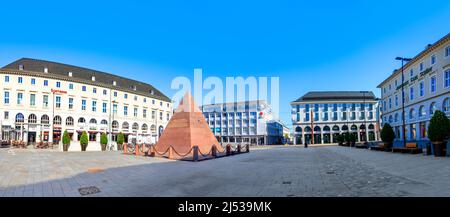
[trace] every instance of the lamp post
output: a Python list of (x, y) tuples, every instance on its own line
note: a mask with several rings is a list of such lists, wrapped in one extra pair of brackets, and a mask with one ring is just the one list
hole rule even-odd
[(410, 59), (412, 58), (396, 57), (395, 60), (400, 60), (401, 62), (402, 84), (401, 82), (402, 100), (402, 123), (403, 141), (403, 146), (406, 147), (406, 143), (405, 118), (405, 102), (404, 83), (404, 63), (412, 60)]

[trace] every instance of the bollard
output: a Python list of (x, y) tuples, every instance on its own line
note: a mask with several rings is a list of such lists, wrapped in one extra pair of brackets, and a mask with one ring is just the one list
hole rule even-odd
[(241, 153), (241, 147), (240, 143), (237, 147), (237, 152), (240, 153)]
[(231, 155), (231, 146), (229, 143), (226, 147), (226, 155), (229, 156)]
[(168, 159), (173, 159), (173, 155), (172, 146), (170, 146), (169, 149), (169, 154), (168, 152), (169, 156), (168, 154)]
[(250, 145), (248, 143), (246, 146), (246, 151), (247, 153), (250, 152)]
[(124, 154), (127, 154), (127, 145), (125, 142), (123, 145)]
[(212, 147), (211, 153), (213, 158), (214, 156), (214, 158), (217, 157), (217, 148), (214, 144)]
[(139, 144), (135, 144), (135, 155), (138, 156), (139, 156), (140, 152), (139, 148)]
[(150, 150), (150, 157), (155, 157), (155, 151), (156, 153), (155, 148), (153, 145), (151, 146), (149, 152)]
[(199, 150), (198, 146), (194, 146), (193, 149), (193, 161), (198, 161), (199, 155)]

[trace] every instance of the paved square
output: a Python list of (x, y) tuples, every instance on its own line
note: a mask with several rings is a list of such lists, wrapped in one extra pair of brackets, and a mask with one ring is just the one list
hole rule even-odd
[(424, 196), (450, 196), (450, 158), (436, 158), (432, 156), (397, 154), (335, 146), (305, 149), (300, 147), (276, 147), (253, 149), (251, 153), (195, 163), (191, 162), (175, 161), (159, 158), (127, 156), (117, 152), (104, 152), (66, 153), (37, 150), (0, 149), (0, 196), (81, 196), (79, 188), (97, 187), (101, 192), (82, 196), (254, 196)]

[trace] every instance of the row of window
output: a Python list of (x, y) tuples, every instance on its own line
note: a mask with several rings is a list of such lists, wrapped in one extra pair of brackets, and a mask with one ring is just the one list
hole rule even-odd
[[(411, 120), (415, 119), (417, 115), (418, 118), (422, 118), (427, 116), (427, 111), (426, 107), (422, 104), (416, 114), (416, 110), (413, 108), (410, 109), (407, 117), (405, 113), (405, 117), (408, 118)], [(387, 123), (394, 123), (398, 122), (402, 120), (401, 113), (401, 112), (397, 113), (393, 114), (395, 115), (389, 115), (389, 117), (385, 116), (384, 118), (384, 122)], [(445, 112), (449, 112), (450, 110), (450, 102), (449, 98), (446, 98), (443, 102), (442, 106), (442, 110)], [(428, 109), (428, 113), (429, 113), (431, 117), (437, 109), (438, 109), (436, 103), (432, 102), (429, 107)]]
[[(227, 121), (223, 121), (221, 122), (220, 120), (216, 121), (210, 120), (208, 122), (208, 118), (207, 121), (210, 125), (220, 125), (222, 122), (222, 125), (227, 125), (227, 123), (230, 125), (237, 125), (241, 124), (241, 123), (240, 121), (236, 121), (236, 122), (232, 120)], [(252, 124), (256, 124), (257, 120), (255, 119), (247, 119), (248, 120), (243, 120), (242, 124), (243, 123), (244, 125), (249, 123), (247, 122), (250, 120), (251, 125)]]
[[(342, 128), (343, 129), (340, 129), (340, 127), (336, 125), (335, 125), (331, 128), (328, 126), (324, 126), (322, 130), (320, 126), (315, 126), (314, 128), (314, 132), (329, 131), (331, 131), (330, 128), (333, 131), (337, 132), (341, 131), (340, 130), (344, 131), (348, 131), (349, 129), (347, 125), (343, 125)], [(304, 130), (299, 126), (298, 125), (295, 129), (296, 134), (297, 133), (306, 132), (310, 132), (312, 131), (311, 127), (308, 126), (304, 128)], [(357, 125), (351, 125), (350, 130), (354, 131), (358, 130), (358, 129)], [(372, 124), (369, 124), (368, 127), (369, 130), (374, 130), (375, 128), (376, 127)], [(360, 130), (364, 130), (365, 129), (365, 125), (363, 124), (361, 124), (359, 128)]]
[[(450, 87), (450, 69), (444, 72), (444, 88), (446, 88)], [(430, 76), (430, 87), (429, 89), (430, 93), (436, 93), (436, 76), (432, 76), (431, 78)], [(387, 112), (387, 108), (392, 109), (393, 105), (392, 98), (388, 98), (390, 99), (383, 101), (383, 110)], [(419, 84), (419, 89), (418, 91), (419, 97), (423, 97), (425, 94), (425, 85), (423, 80)], [(414, 86), (409, 87), (409, 100), (412, 101), (416, 99)], [(399, 98), (401, 98), (400, 94), (398, 94), (394, 96), (395, 102), (394, 100), (395, 106), (396, 107), (398, 107), (400, 102), (399, 103)]]
[[(15, 124), (25, 124), (25, 119), (23, 113), (18, 113), (15, 118)], [(38, 119), (35, 114), (29, 114), (27, 121), (28, 124), (38, 124)], [(40, 124), (46, 125), (50, 125), (50, 119), (48, 115), (43, 115), (40, 120)], [(58, 125), (62, 125), (63, 122), (61, 116), (56, 115), (53, 120), (53, 124)], [(69, 116), (64, 122), (66, 126), (74, 126), (74, 121), (73, 117)], [(116, 131), (119, 127), (119, 121), (112, 121), (112, 128)], [(122, 122), (122, 130), (129, 130), (129, 122)], [(86, 118), (80, 117), (77, 122), (80, 124), (86, 124)], [(139, 124), (133, 122), (132, 126), (132, 130), (139, 130)], [(94, 125), (98, 123), (96, 119), (93, 118), (89, 120), (89, 124)], [(145, 131), (148, 129), (148, 125), (144, 123), (140, 128), (141, 130)], [(108, 125), (108, 121), (104, 119), (100, 121), (100, 125)], [(151, 131), (156, 133), (156, 126), (151, 124)], [(9, 118), (9, 112), (5, 112), (5, 118)]]
[(211, 131), (214, 133), (230, 134), (231, 135), (235, 134), (240, 135), (242, 131), (242, 134), (247, 134), (256, 135), (256, 129), (255, 127), (251, 127), (249, 128), (221, 128), (217, 129), (215, 128), (211, 128)]
[[(60, 109), (62, 106), (62, 100), (61, 96), (55, 96), (55, 108)], [(4, 91), (4, 104), (9, 106), (10, 102), (10, 91)], [(36, 94), (30, 94), (30, 106), (32, 107), (36, 106)], [(74, 109), (74, 98), (69, 97), (67, 104), (69, 110)], [(17, 105), (23, 105), (23, 93), (17, 93)], [(43, 106), (47, 108), (49, 105), (49, 95), (43, 95)], [(101, 110), (102, 113), (107, 113), (108, 109), (108, 103), (102, 101)], [(86, 112), (87, 108), (87, 100), (83, 99), (81, 101), (81, 110)], [(91, 103), (91, 112), (97, 112), (97, 101), (93, 100)], [(117, 115), (118, 109), (118, 104), (114, 102), (113, 107), (113, 113)], [(123, 115), (128, 117), (128, 106), (123, 106)], [(134, 108), (133, 113), (133, 117), (138, 117), (138, 108)], [(147, 109), (143, 109), (142, 114), (143, 118), (147, 118)], [(156, 114), (155, 111), (152, 111), (152, 119), (155, 119)], [(160, 120), (162, 120), (164, 115), (160, 111)], [(170, 114), (166, 114), (166, 119), (169, 120)]]
[[(232, 113), (234, 112), (226, 113), (208, 113), (206, 112), (202, 114), (204, 114), (205, 118), (211, 118), (215, 117), (219, 118), (220, 116), (223, 117), (233, 118), (236, 115), (237, 118), (246, 118), (248, 117), (248, 113), (244, 112), (240, 112)], [(249, 112), (251, 117), (254, 118), (255, 118), (257, 113), (255, 112)]]
[[(342, 111), (346, 111), (348, 108), (352, 111), (355, 111), (358, 106), (360, 111), (367, 110), (367, 109), (372, 112), (374, 103), (336, 103), (332, 104), (315, 104), (309, 105), (311, 104), (306, 104), (304, 105), (305, 112), (309, 112), (310, 110), (311, 105), (316, 113), (321, 108), (323, 109), (321, 110), (325, 112), (329, 111), (330, 106), (332, 111), (338, 111), (338, 108), (341, 108)], [(299, 110), (304, 106), (297, 105), (295, 110), (292, 110), (297, 113), (301, 111)]]
[[(10, 81), (10, 76), (6, 74), (4, 79), (5, 83), (9, 83)], [(35, 78), (31, 78), (30, 82), (31, 86), (36, 84), (36, 80)], [(70, 90), (74, 90), (74, 85), (73, 83), (69, 83), (68, 88)], [(61, 82), (57, 81), (55, 84), (56, 88), (61, 88)], [(102, 94), (106, 96), (108, 94), (108, 90), (103, 88), (102, 93)], [(18, 82), (19, 84), (23, 84), (23, 77), (18, 77)], [(82, 88), (81, 88), (83, 92), (87, 92), (87, 86), (83, 85), (82, 84)], [(49, 80), (44, 80), (43, 83), (44, 86), (49, 86)], [(93, 94), (97, 94), (97, 88), (93, 86), (92, 91)], [(119, 96), (117, 91), (113, 91), (113, 96), (115, 97)], [(128, 93), (124, 93), (124, 98), (128, 100)], [(136, 94), (134, 97), (134, 101), (138, 101), (138, 97)], [(147, 103), (147, 98), (143, 97), (143, 103)], [(152, 104), (154, 105), (156, 104), (156, 100), (152, 98)], [(171, 104), (167, 103), (166, 102), (166, 107), (169, 108)], [(161, 101), (160, 100), (160, 104), (161, 108), (163, 106), (163, 102)]]
[[(321, 121), (328, 121), (329, 119), (329, 113), (322, 113)], [(366, 114), (365, 112), (359, 112), (359, 120), (363, 120), (366, 119)], [(332, 115), (332, 119), (333, 121), (337, 121), (339, 119), (338, 116), (338, 112), (333, 112)], [(314, 121), (319, 121), (320, 117), (320, 113), (319, 112), (315, 112), (314, 115)], [(350, 112), (350, 116), (349, 120), (356, 120), (356, 112)], [(340, 121), (341, 120), (347, 120), (347, 112), (342, 112)], [(310, 115), (309, 113), (305, 113), (304, 122), (309, 122), (310, 120)], [(367, 119), (371, 120), (374, 119), (374, 113), (372, 112), (368, 112), (368, 116)], [(296, 121), (299, 122), (301, 121), (301, 117), (300, 113), (297, 113), (296, 116)]]
[[(435, 53), (434, 55), (431, 55), (429, 60), (430, 62), (430, 66), (432, 66), (436, 64), (437, 60)], [(444, 58), (448, 58), (450, 55), (450, 46), (449, 46), (445, 48), (444, 53)], [(419, 63), (419, 67), (418, 68), (419, 72), (423, 72), (425, 69), (425, 64), (423, 61)], [(414, 77), (414, 68), (412, 67), (409, 71), (409, 75), (410, 79)], [(388, 86), (388, 90), (390, 91), (392, 90), (392, 86), (390, 83)], [(394, 87), (396, 88), (398, 86), (398, 82), (396, 79)], [(384, 87), (383, 90), (384, 93), (388, 92), (387, 91), (386, 87)]]

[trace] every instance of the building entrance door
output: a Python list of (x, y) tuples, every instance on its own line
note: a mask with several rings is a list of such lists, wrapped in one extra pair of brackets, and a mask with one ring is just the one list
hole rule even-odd
[(28, 132), (28, 143), (31, 144), (35, 144), (36, 140), (36, 132)]
[(323, 138), (324, 141), (322, 142), (326, 143), (330, 143), (330, 134), (324, 134), (323, 137)]

